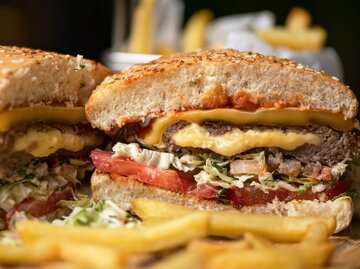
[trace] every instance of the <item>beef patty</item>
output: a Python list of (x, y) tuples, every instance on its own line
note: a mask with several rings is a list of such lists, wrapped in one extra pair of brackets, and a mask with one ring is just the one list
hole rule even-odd
[[(273, 155), (279, 153), (286, 158), (293, 158), (305, 164), (314, 163), (320, 163), (324, 165), (330, 166), (334, 164), (353, 157), (359, 154), (360, 150), (360, 140), (356, 133), (356, 130), (345, 132), (337, 131), (327, 126), (311, 125), (303, 127), (283, 126), (274, 126), (252, 125), (238, 126), (222, 121), (204, 121), (201, 126), (206, 128), (212, 136), (216, 136), (224, 134), (231, 131), (236, 128), (242, 131), (253, 130), (265, 131), (266, 130), (280, 130), (286, 133), (291, 131), (305, 133), (312, 133), (317, 135), (322, 138), (322, 143), (318, 145), (309, 144), (305, 144), (294, 150), (288, 151), (277, 148), (254, 148), (244, 153), (251, 153), (264, 151), (269, 155)], [(206, 149), (194, 148), (185, 148), (175, 145), (171, 139), (174, 134), (190, 123), (181, 121), (167, 128), (163, 135), (163, 140), (166, 145), (166, 150), (172, 152), (179, 154), (196, 154), (209, 153), (217, 155)]]
[(16, 138), (25, 134), (30, 129), (39, 131), (58, 130), (63, 133), (71, 133), (83, 137), (97, 135), (95, 136), (103, 137), (100, 131), (92, 129), (89, 124), (83, 124), (69, 125), (57, 123), (29, 123), (13, 128), (9, 132), (0, 133), (0, 177), (5, 178), (12, 175), (16, 171), (34, 160), (44, 161), (45, 159), (48, 164), (54, 164), (55, 166), (65, 158), (72, 158), (85, 160), (89, 159), (89, 155), (92, 148), (86, 147), (78, 152), (74, 152), (61, 149), (47, 157), (41, 158), (35, 157), (28, 153), (23, 151), (17, 152), (13, 152), (14, 143)]

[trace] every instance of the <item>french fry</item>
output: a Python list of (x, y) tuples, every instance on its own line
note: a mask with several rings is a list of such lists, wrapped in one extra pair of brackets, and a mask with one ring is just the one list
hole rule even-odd
[(269, 29), (260, 29), (256, 31), (258, 37), (269, 44), (274, 47), (285, 47), (290, 49), (299, 51), (303, 50), (312, 51), (318, 51), (324, 46), (327, 36), (326, 30), (321, 27), (314, 27), (310, 28), (312, 18), (309, 12), (302, 8), (298, 7), (294, 7), (290, 12), (286, 20), (285, 27), (279, 26)]
[(99, 246), (94, 244), (73, 242), (74, 241), (61, 241), (59, 249), (59, 256), (62, 260), (74, 263), (84, 267), (85, 268), (106, 268), (110, 269), (115, 268), (119, 269), (122, 268), (123, 262), (123, 256), (119, 252), (114, 249), (107, 247)]
[(291, 30), (299, 30), (305, 29), (310, 27), (312, 20), (310, 13), (306, 10), (300, 7), (293, 7), (290, 11), (287, 17), (285, 24), (286, 27)]
[(208, 265), (204, 268), (209, 269), (216, 269), (220, 268), (233, 269), (243, 268), (250, 269), (286, 269), (297, 269), (302, 268), (302, 264), (298, 256), (290, 253), (285, 254), (276, 249), (264, 250), (258, 250), (250, 249), (252, 250), (234, 251), (230, 251), (222, 253), (209, 260)]
[(291, 31), (286, 28), (278, 26), (271, 29), (260, 29), (256, 31), (257, 36), (264, 41), (274, 47), (285, 47), (294, 50), (300, 51), (302, 50), (313, 51), (315, 52), (320, 50), (324, 45), (326, 40), (327, 34), (323, 28), (319, 27), (315, 27), (304, 30)]
[(202, 268), (203, 261), (199, 255), (198, 255), (194, 252), (183, 250), (164, 258), (164, 259), (146, 268), (149, 269), (197, 269)]
[(40, 267), (42, 269), (89, 269), (89, 267), (85, 267), (77, 264), (66, 262), (50, 262), (45, 264)]
[(244, 236), (244, 241), (247, 242), (248, 245), (255, 249), (261, 250), (262, 249), (270, 249), (274, 246), (273, 245), (271, 242), (264, 238), (260, 236), (256, 235), (252, 233), (245, 233)]
[(318, 267), (326, 264), (329, 259), (334, 251), (336, 247), (336, 245), (332, 243), (328, 242), (328, 238), (331, 234), (328, 229), (328, 227), (323, 223), (319, 222), (313, 224), (308, 227), (307, 232), (305, 236), (300, 243), (297, 250), (299, 254), (302, 258), (304, 262), (308, 267), (312, 266), (313, 267)]
[(316, 222), (325, 222), (332, 234), (335, 230), (336, 226), (336, 222), (335, 218), (311, 217), (284, 217), (265, 215), (246, 214), (230, 211), (226, 211), (222, 212), (212, 212), (210, 215), (210, 235), (227, 236), (241, 236), (248, 232), (252, 232), (278, 242), (296, 242), (302, 239), (305, 235), (308, 226)]
[(10, 246), (8, 245), (0, 245), (0, 264), (10, 264), (14, 265), (18, 264), (35, 265), (41, 265), (55, 262), (59, 268), (110, 268), (121, 268), (122, 262), (121, 257), (116, 250), (90, 244), (79, 243), (61, 239), (58, 240), (54, 238), (49, 237), (19, 245)]
[(194, 240), (187, 245), (187, 249), (193, 252), (197, 253), (206, 259), (213, 256), (218, 255), (218, 254), (226, 251), (233, 250), (241, 251), (249, 248), (249, 243), (243, 240), (230, 241), (226, 241), (204, 240)]
[(301, 244), (311, 243), (314, 244), (322, 243), (326, 242), (328, 238), (332, 233), (333, 232), (329, 232), (328, 226), (325, 223), (321, 222), (317, 222), (308, 226), (307, 231), (304, 238), (302, 239)]
[(131, 207), (135, 214), (140, 217), (141, 220), (145, 221), (151, 219), (164, 219), (173, 218), (191, 213), (193, 210), (171, 203), (166, 203), (140, 198), (132, 201)]
[(298, 255), (303, 264), (305, 268), (317, 268), (326, 264), (327, 260), (328, 261), (335, 249), (335, 244), (328, 242), (329, 231), (327, 225), (321, 222), (313, 224), (309, 226), (306, 233), (304, 237), (299, 244), (287, 245), (281, 244), (277, 244), (275, 247), (284, 253), (290, 253)]
[[(234, 237), (242, 236), (247, 232), (251, 232), (265, 237), (269, 239), (281, 242), (295, 242), (299, 241), (305, 236), (308, 226), (317, 222), (323, 222), (327, 225), (329, 234), (334, 233), (336, 226), (336, 222), (335, 218), (313, 217), (282, 217), (265, 215), (245, 214), (235, 211), (208, 211), (210, 219), (209, 228), (209, 235)], [(160, 219), (166, 219), (188, 214), (195, 211), (175, 204), (152, 201), (144, 199), (136, 199), (132, 204), (135, 213), (144, 220), (159, 218)]]
[(154, 35), (153, 30), (153, 13), (155, 2), (154, 0), (140, 0), (138, 5), (135, 10), (132, 22), (132, 26), (130, 34), (128, 48), (128, 52), (133, 53), (152, 53), (152, 47)]
[(56, 226), (36, 221), (27, 221), (19, 222), (16, 228), (17, 232), (22, 240), (26, 242), (31, 242), (39, 239), (52, 237), (73, 240), (79, 242), (98, 244), (99, 245), (113, 247), (122, 252), (127, 253), (136, 253), (143, 252), (158, 251), (182, 245), (193, 239), (204, 237), (208, 234), (208, 214), (204, 212), (197, 212), (167, 221), (155, 226), (130, 229), (123, 228), (115, 229), (80, 227)]
[(205, 38), (206, 28), (213, 17), (213, 13), (209, 10), (200, 10), (191, 16), (188, 21), (185, 27), (183, 36), (182, 45), (182, 51), (186, 52), (195, 50), (201, 48), (205, 48)]
[(11, 246), (2, 244), (0, 244), (0, 264), (16, 265), (17, 264), (39, 265), (47, 262), (59, 260), (58, 253), (58, 244), (54, 240), (50, 239), (51, 240), (42, 240), (36, 241), (30, 244), (18, 245)]
[(294, 250), (301, 259), (306, 267), (307, 268), (317, 268), (317, 267), (325, 265), (331, 256), (334, 251), (336, 247), (336, 245), (332, 243), (323, 243), (321, 244), (299, 244), (299, 246)]
[(296, 255), (301, 262), (305, 268), (317, 268), (325, 265), (329, 260), (336, 247), (335, 244), (331, 243), (312, 244), (275, 244), (275, 248), (283, 253), (283, 255), (288, 255), (290, 252), (290, 255)]

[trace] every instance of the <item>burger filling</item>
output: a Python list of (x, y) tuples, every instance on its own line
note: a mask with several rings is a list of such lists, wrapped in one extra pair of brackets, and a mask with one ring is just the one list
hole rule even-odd
[(65, 125), (53, 123), (29, 123), (13, 128), (6, 132), (0, 134), (0, 229), (13, 224), (17, 218), (50, 216), (61, 207), (57, 204), (61, 200), (72, 200), (78, 187), (88, 173), (94, 169), (88, 157), (91, 148), (102, 145), (103, 137), (98, 132), (83, 124), (71, 125)]
[(202, 199), (216, 200), (239, 207), (249, 205), (270, 203), (274, 200), (285, 201), (300, 199), (326, 201), (349, 191), (352, 183), (342, 179), (349, 162), (359, 151), (357, 135), (353, 131), (341, 132), (330, 127), (313, 124), (303, 126), (265, 125), (259, 124), (239, 125), (225, 121), (205, 120), (199, 123), (180, 120), (164, 129), (162, 133), (161, 143), (149, 145), (148, 133), (152, 126), (143, 127), (139, 124), (129, 124), (123, 128), (118, 142), (113, 148), (113, 152), (93, 151), (91, 156), (95, 166), (101, 171), (108, 172), (115, 181), (121, 175), (151, 185), (179, 193), (192, 195)]

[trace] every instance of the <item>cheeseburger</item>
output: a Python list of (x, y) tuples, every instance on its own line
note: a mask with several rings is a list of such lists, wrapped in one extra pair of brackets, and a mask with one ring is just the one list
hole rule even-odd
[(337, 79), (285, 59), (231, 50), (210, 50), (164, 57), (145, 64), (136, 66), (107, 78), (92, 94), (86, 105), (86, 115), (92, 126), (114, 135), (115, 143), (111, 151), (94, 150), (91, 155), (96, 170), (92, 177), (92, 191), (96, 200), (110, 199), (121, 206), (128, 207), (132, 199), (141, 197), (173, 202), (193, 208), (222, 210), (237, 209), (244, 212), (293, 216), (306, 216), (310, 215), (333, 216), (337, 217), (337, 232), (349, 225), (353, 212), (353, 201), (348, 195), (353, 188), (351, 178), (345, 176), (359, 154), (359, 138), (356, 133), (358, 103), (352, 91)]
[(91, 91), (110, 73), (105, 67), (90, 60), (84, 60), (81, 56), (75, 57), (25, 48), (0, 46), (0, 229), (4, 228), (15, 221), (19, 217), (39, 217), (48, 216), (58, 209), (60, 200), (69, 200), (73, 198), (76, 188), (83, 180), (86, 173), (92, 166), (88, 157), (91, 149), (102, 145), (104, 138), (100, 132), (91, 128), (85, 117), (84, 104), (90, 95)]

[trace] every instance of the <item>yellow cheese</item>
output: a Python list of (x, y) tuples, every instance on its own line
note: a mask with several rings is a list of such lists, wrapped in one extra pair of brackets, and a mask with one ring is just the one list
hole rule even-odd
[(255, 124), (272, 125), (299, 126), (306, 126), (312, 123), (316, 123), (322, 125), (329, 126), (337, 130), (346, 131), (353, 129), (353, 120), (345, 120), (341, 114), (317, 111), (304, 111), (293, 108), (285, 108), (283, 109), (260, 109), (253, 112), (230, 109), (197, 110), (185, 112), (169, 113), (168, 115), (156, 119), (151, 123), (149, 131), (144, 138), (144, 143), (151, 145), (162, 144), (162, 135), (167, 128), (181, 120), (184, 120), (191, 123), (200, 123), (205, 120), (220, 121), (225, 121), (237, 125)]
[(21, 151), (25, 151), (36, 157), (46, 157), (60, 149), (63, 149), (75, 152), (82, 150), (86, 146), (90, 146), (92, 147), (101, 145), (102, 139), (95, 135), (89, 136), (79, 136), (75, 134), (71, 133), (63, 133), (56, 129), (44, 131), (39, 131), (30, 129), (26, 134), (17, 138), (14, 143), (13, 151), (16, 152)]
[(246, 151), (253, 148), (260, 147), (274, 147), (281, 148), (285, 150), (293, 150), (302, 145), (307, 143), (310, 144), (321, 144), (321, 138), (311, 133), (303, 133), (275, 131), (271, 130), (261, 131), (250, 130), (243, 132), (238, 129), (235, 129), (222, 135), (216, 136), (211, 136), (207, 130), (197, 124), (194, 123), (187, 126), (176, 133), (172, 137), (175, 144), (182, 147), (192, 147), (196, 148), (209, 149), (219, 154), (226, 156), (232, 156)]
[(0, 132), (4, 132), (8, 131), (11, 127), (29, 122), (39, 121), (50, 122), (57, 122), (69, 124), (76, 124), (85, 121), (85, 112), (84, 107), (75, 107), (69, 108), (65, 107), (43, 106), (36, 107), (31, 107), (17, 108), (7, 111), (0, 112)]

